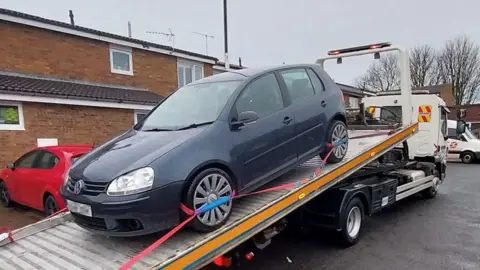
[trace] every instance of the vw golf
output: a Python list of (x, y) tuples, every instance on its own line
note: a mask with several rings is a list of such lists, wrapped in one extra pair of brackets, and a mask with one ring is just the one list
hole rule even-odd
[[(214, 75), (181, 87), (158, 104), (140, 121), (126, 132), (99, 146), (78, 160), (71, 168), (65, 179), (61, 192), (76, 223), (85, 229), (112, 236), (133, 236), (147, 234), (168, 229), (178, 224), (184, 217), (179, 209), (180, 202), (194, 210), (234, 192), (242, 194), (254, 190), (317, 155), (325, 156), (329, 149), (326, 143), (348, 139), (343, 96), (340, 89), (320, 66), (315, 64), (285, 65), (273, 68), (255, 69), (251, 68)], [(227, 221), (231, 213), (234, 200), (197, 216), (190, 224), (195, 230), (207, 232), (217, 229)], [(331, 163), (341, 162), (347, 152), (348, 142), (334, 150), (327, 161)]]

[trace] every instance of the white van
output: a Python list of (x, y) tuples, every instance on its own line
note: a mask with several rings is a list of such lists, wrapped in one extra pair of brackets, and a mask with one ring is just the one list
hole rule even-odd
[(448, 120), (448, 141), (447, 139), (448, 147), (448, 154), (449, 158), (457, 158), (461, 159), (465, 163), (470, 163), (480, 160), (480, 141), (471, 131), (467, 126), (464, 133), (456, 136), (456, 129), (457, 121), (453, 120)]

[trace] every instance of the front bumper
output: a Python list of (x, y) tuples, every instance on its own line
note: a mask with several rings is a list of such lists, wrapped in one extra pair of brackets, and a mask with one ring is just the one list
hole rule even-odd
[(71, 212), (74, 222), (83, 228), (96, 233), (111, 236), (125, 237), (145, 235), (169, 229), (178, 224), (180, 219), (179, 213), (179, 208), (182, 190), (184, 182), (180, 181), (139, 194), (115, 197), (109, 196), (104, 193), (95, 196), (85, 195), (76, 195), (69, 191), (64, 186), (60, 190), (62, 197), (66, 200), (84, 204), (91, 206), (92, 216), (86, 216)]

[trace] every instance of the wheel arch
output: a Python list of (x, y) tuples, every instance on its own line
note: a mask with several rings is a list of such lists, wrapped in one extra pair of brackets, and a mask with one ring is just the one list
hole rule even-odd
[(207, 169), (214, 168), (220, 169), (224, 171), (229, 175), (232, 180), (234, 187), (235, 190), (239, 185), (237, 176), (235, 174), (231, 168), (224, 162), (220, 160), (212, 160), (203, 163), (194, 168), (187, 177), (186, 180), (185, 185), (182, 192), (182, 195), (185, 195), (185, 193), (195, 177), (201, 172)]

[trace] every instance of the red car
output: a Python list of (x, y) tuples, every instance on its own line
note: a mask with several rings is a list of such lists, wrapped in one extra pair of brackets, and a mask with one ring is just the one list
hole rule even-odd
[(65, 203), (59, 193), (60, 188), (64, 183), (64, 177), (67, 171), (75, 160), (92, 149), (93, 145), (64, 145), (62, 146), (57, 146), (39, 147), (32, 150), (23, 155), (12, 164), (8, 164), (6, 169), (0, 172), (0, 200), (5, 207), (9, 207), (16, 203), (30, 207), (44, 212), (48, 215), (52, 214), (65, 207)]

